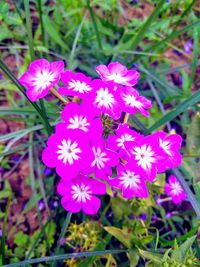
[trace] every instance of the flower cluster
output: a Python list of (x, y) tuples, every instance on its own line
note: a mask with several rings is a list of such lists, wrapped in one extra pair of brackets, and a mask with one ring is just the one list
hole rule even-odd
[[(73, 100), (64, 107), (61, 114), (62, 121), (55, 126), (55, 133), (50, 136), (41, 158), (47, 167), (54, 168), (61, 179), (58, 185), (58, 193), (62, 196), (61, 205), (68, 211), (77, 213), (81, 210), (90, 215), (97, 213), (102, 201), (96, 196), (106, 194), (106, 185), (121, 190), (123, 197), (128, 199), (133, 197), (148, 198), (147, 182), (153, 182), (157, 174), (180, 165), (182, 159), (179, 151), (182, 140), (178, 134), (167, 134), (161, 131), (145, 136), (131, 128), (128, 124), (123, 122), (123, 113), (134, 114), (138, 112), (145, 116), (149, 116), (148, 109), (152, 106), (150, 101), (139, 94), (134, 87), (137, 83), (140, 74), (134, 70), (129, 70), (117, 61), (106, 66), (102, 65), (95, 68), (101, 79), (93, 79), (81, 73), (74, 73), (70, 70), (63, 71), (63, 65), (59, 62), (49, 63), (45, 60), (37, 60), (30, 65), (28, 71), (19, 80), (28, 88), (27, 95), (31, 100), (36, 100), (47, 93), (50, 88), (60, 79), (65, 85), (57, 89), (59, 93)], [(110, 118), (109, 131), (105, 131), (107, 118)]]

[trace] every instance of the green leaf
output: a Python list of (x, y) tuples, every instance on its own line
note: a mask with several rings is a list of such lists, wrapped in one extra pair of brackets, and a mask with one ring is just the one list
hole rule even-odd
[(130, 267), (135, 267), (139, 265), (137, 265), (140, 258), (140, 256), (138, 254), (137, 250), (133, 250), (135, 251), (130, 251), (128, 254), (129, 259), (130, 263)]
[(191, 248), (196, 238), (196, 236), (195, 236), (188, 238), (182, 245), (174, 249), (171, 256), (172, 260), (173, 259), (177, 261), (175, 262), (184, 263), (185, 259), (187, 256), (188, 252)]
[(5, 180), (4, 185), (4, 189), (0, 191), (0, 199), (7, 198), (12, 196), (12, 190), (10, 185), (8, 181), (9, 180)]
[(157, 263), (161, 264), (162, 262), (162, 257), (164, 257), (160, 254), (156, 253), (154, 253), (147, 251), (139, 249), (138, 250), (140, 254), (140, 257), (141, 255), (144, 259), (148, 259), (156, 263)]
[(121, 229), (116, 227), (110, 226), (106, 226), (108, 227), (104, 227), (105, 230), (117, 239), (122, 243), (128, 248), (131, 248), (131, 236), (126, 229)]
[(176, 106), (176, 108), (172, 111), (168, 113), (164, 116), (162, 118), (149, 128), (147, 132), (150, 133), (154, 131), (160, 127), (161, 126), (165, 124), (170, 121), (176, 117), (181, 113), (188, 109), (190, 107), (194, 105), (200, 101), (200, 91), (195, 92), (193, 95), (183, 102)]
[(29, 239), (28, 235), (25, 234), (21, 231), (19, 231), (16, 235), (15, 233), (14, 242), (15, 244), (20, 247), (25, 247), (27, 244), (29, 240)]

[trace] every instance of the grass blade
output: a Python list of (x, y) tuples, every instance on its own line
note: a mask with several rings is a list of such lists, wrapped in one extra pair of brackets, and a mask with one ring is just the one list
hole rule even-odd
[(135, 50), (139, 43), (141, 41), (155, 19), (158, 15), (161, 9), (166, 2), (165, 0), (160, 0), (157, 5), (153, 12), (152, 13), (146, 21), (142, 27), (132, 41), (131, 46), (130, 45), (131, 49), (131, 50)]
[(72, 63), (74, 56), (78, 40), (79, 36), (80, 36), (81, 30), (85, 21), (87, 15), (87, 11), (83, 18), (81, 22), (79, 27), (78, 28), (75, 38), (73, 43), (71, 52), (69, 58), (68, 65), (68, 67), (70, 70), (72, 65), (73, 67)]
[(196, 2), (198, 0), (193, 0), (193, 2), (192, 0), (190, 4), (188, 4), (188, 5), (181, 15), (180, 16), (178, 20), (175, 25), (174, 30), (175, 32), (176, 29), (183, 20), (183, 19), (190, 11), (192, 7)]
[[(22, 108), (16, 109), (8, 108), (4, 107), (6, 108), (0, 108), (0, 116), (7, 115), (31, 115), (35, 116), (37, 113), (35, 109)], [(55, 117), (56, 117), (56, 114), (52, 112), (48, 112), (48, 116)]]
[[(160, 109), (163, 114), (164, 116), (166, 112), (163, 103), (162, 105), (162, 100), (161, 100), (159, 95), (156, 89), (150, 79), (147, 78), (148, 83), (153, 94), (155, 99), (156, 100), (158, 105)], [(169, 122), (167, 122), (167, 127), (168, 131), (171, 131), (171, 127)]]
[(134, 124), (142, 131), (140, 132), (146, 133), (147, 132), (147, 128), (145, 126), (138, 118), (133, 115), (130, 115), (129, 118), (130, 121), (134, 122)]
[(174, 96), (178, 95), (178, 94), (180, 90), (180, 89), (174, 86), (173, 87), (167, 83), (160, 79), (158, 75), (153, 73), (145, 68), (141, 66), (138, 66), (139, 70), (146, 74), (151, 80), (153, 80), (165, 88), (166, 88), (167, 91), (169, 95), (173, 95)]
[[(36, 204), (35, 205), (37, 213), (37, 215), (39, 223), (41, 230), (42, 231), (44, 231), (43, 234), (45, 238), (45, 240), (48, 250), (50, 250), (50, 248), (47, 235), (44, 229), (43, 223), (42, 220), (42, 216), (38, 206), (39, 198), (38, 200), (37, 189), (35, 180), (34, 167), (34, 160), (33, 147), (31, 144), (29, 147), (29, 158), (30, 176), (30, 183), (33, 194), (33, 197)], [(29, 143), (32, 143), (33, 141), (33, 133), (30, 133), (29, 138)]]
[(45, 29), (49, 36), (52, 40), (66, 51), (67, 49), (68, 51), (68, 48), (66, 44), (62, 38), (61, 38), (60, 34), (57, 30), (57, 28), (54, 22), (53, 21), (48, 15), (44, 14), (43, 17), (43, 21), (46, 26)]
[(176, 117), (181, 113), (183, 112), (189, 107), (193, 105), (194, 105), (200, 101), (200, 93), (199, 91), (193, 94), (193, 95), (183, 102), (178, 105), (177, 106), (175, 109), (168, 113), (164, 116), (162, 118), (149, 128), (147, 132), (150, 133), (158, 128), (163, 125), (170, 121)]
[(65, 254), (61, 255), (49, 256), (46, 257), (33, 259), (21, 261), (21, 262), (4, 265), (1, 267), (20, 267), (24, 265), (25, 264), (32, 264), (46, 262), (56, 261), (60, 261), (71, 258), (78, 258), (85, 257), (98, 256), (108, 254), (116, 254), (125, 253), (128, 251), (126, 250), (106, 250), (102, 251), (87, 252), (73, 253)]
[(38, 10), (40, 22), (41, 29), (42, 41), (43, 46), (44, 46), (46, 45), (45, 34), (43, 19), (42, 5), (41, 0), (37, 0), (38, 8)]
[(196, 70), (197, 68), (198, 62), (199, 46), (199, 30), (198, 28), (194, 28), (193, 41), (194, 39), (193, 54), (192, 60), (191, 73), (189, 79), (189, 83), (188, 87), (190, 88), (192, 85), (195, 75)]
[[(59, 251), (60, 247), (60, 241), (64, 236), (66, 232), (66, 228), (67, 228), (70, 222), (72, 215), (72, 213), (70, 212), (68, 212), (65, 220), (62, 226), (62, 228), (59, 236), (57, 241), (57, 245), (55, 251), (55, 255), (57, 255)], [(51, 266), (55, 266), (55, 261), (53, 261), (51, 265)]]
[(33, 42), (32, 29), (31, 17), (30, 10), (29, 0), (24, 0), (25, 14), (26, 21), (26, 25), (28, 37), (28, 44), (30, 53), (30, 57), (32, 61), (33, 60), (35, 59), (35, 55)]
[(90, 0), (87, 0), (87, 7), (89, 11), (91, 16), (94, 29), (96, 34), (98, 45), (100, 50), (104, 49), (103, 48), (101, 40), (101, 38), (98, 27), (97, 22), (96, 24), (95, 14), (91, 6), (90, 5)]

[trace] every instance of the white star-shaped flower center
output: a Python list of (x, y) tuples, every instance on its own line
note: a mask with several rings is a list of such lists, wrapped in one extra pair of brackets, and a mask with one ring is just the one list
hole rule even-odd
[(121, 84), (127, 81), (126, 77), (123, 77), (120, 73), (114, 72), (106, 75), (106, 79), (108, 79), (110, 81), (114, 81), (116, 83)]
[(139, 188), (140, 180), (140, 176), (135, 174), (133, 171), (126, 170), (125, 172), (122, 172), (120, 178), (119, 176), (120, 184), (126, 188), (137, 188), (135, 189)]
[(86, 202), (86, 200), (90, 200), (91, 198), (92, 191), (91, 190), (89, 186), (82, 184), (81, 185), (77, 184), (78, 185), (73, 185), (72, 188), (71, 192), (72, 196), (73, 199), (79, 202)]
[(125, 104), (131, 106), (129, 107), (134, 107), (139, 109), (144, 105), (136, 99), (135, 96), (131, 95), (129, 95), (123, 94), (122, 97), (123, 101), (124, 99)]
[(126, 134), (122, 134), (116, 141), (117, 141), (117, 146), (124, 149), (125, 148), (124, 143), (127, 141), (134, 141), (135, 139), (132, 135), (125, 133)]
[(82, 152), (80, 148), (79, 149), (77, 141), (73, 142), (69, 139), (66, 141), (64, 138), (61, 143), (61, 145), (58, 145), (58, 150), (55, 152), (60, 155), (58, 155), (58, 160), (63, 160), (61, 161), (65, 164), (67, 163), (71, 165), (75, 162), (74, 161), (79, 159), (81, 157), (77, 154), (80, 154)]
[(156, 158), (154, 156), (154, 152), (152, 150), (150, 145), (147, 145), (145, 144), (140, 147), (134, 147), (131, 152), (134, 156), (135, 154), (135, 160), (136, 160), (138, 165), (142, 167), (142, 168), (146, 170), (147, 169), (151, 169), (152, 165), (156, 160)]
[(53, 81), (54, 83), (55, 77), (55, 73), (46, 71), (38, 71), (34, 77), (33, 76), (32, 82), (33, 88), (34, 86), (37, 91), (41, 91), (45, 89), (46, 89), (46, 87), (50, 86)]
[(97, 150), (94, 146), (92, 149), (95, 158), (91, 165), (92, 167), (97, 166), (98, 169), (104, 168), (105, 164), (103, 164), (109, 160), (110, 159), (105, 156), (107, 156), (105, 152), (102, 152), (100, 147), (97, 148)]
[(172, 155), (171, 151), (170, 147), (171, 149), (170, 142), (169, 141), (165, 141), (161, 139), (159, 139), (159, 144), (162, 149), (169, 155)]
[(68, 86), (68, 88), (73, 90), (74, 91), (81, 93), (83, 93), (91, 91), (93, 89), (85, 82), (80, 82), (82, 81), (72, 79), (69, 83)]
[(172, 190), (171, 191), (173, 195), (180, 195), (178, 194), (182, 193), (183, 189), (181, 187), (179, 183), (175, 182), (170, 184), (172, 185), (171, 186)]
[(88, 128), (86, 127), (90, 126), (90, 124), (87, 120), (87, 118), (82, 115), (75, 115), (75, 116), (70, 118), (69, 120), (69, 124), (67, 128), (72, 129), (80, 129), (84, 131), (85, 132), (89, 131), (88, 130)]
[(112, 108), (113, 105), (115, 101), (114, 96), (113, 94), (109, 93), (108, 88), (99, 88), (101, 89), (97, 91), (97, 97), (96, 95), (95, 101), (94, 103), (98, 105), (100, 107), (104, 106), (104, 107), (108, 108)]

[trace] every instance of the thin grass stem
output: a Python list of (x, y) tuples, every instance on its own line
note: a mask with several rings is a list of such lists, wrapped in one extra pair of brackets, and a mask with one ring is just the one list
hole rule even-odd
[(26, 25), (28, 37), (28, 42), (30, 54), (31, 60), (34, 60), (35, 58), (34, 46), (33, 42), (32, 27), (31, 19), (30, 8), (29, 0), (24, 0), (25, 13), (26, 21)]
[(87, 0), (87, 7), (90, 13), (92, 20), (94, 29), (96, 34), (98, 45), (100, 50), (104, 49), (103, 48), (101, 40), (101, 38), (97, 23), (95, 18), (95, 14), (90, 4), (91, 4), (90, 1), (91, 0)]

